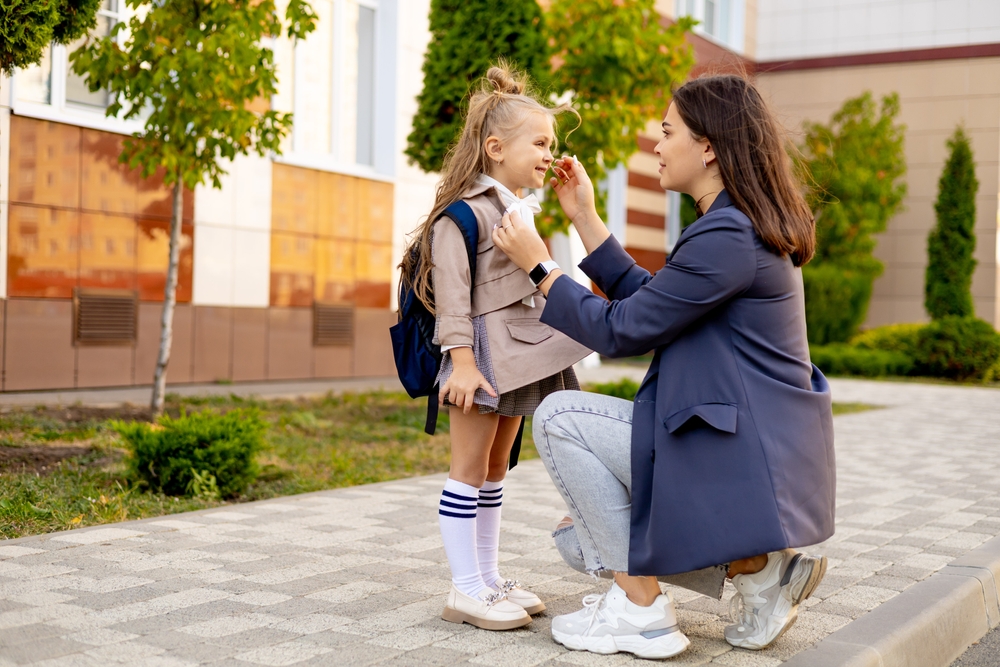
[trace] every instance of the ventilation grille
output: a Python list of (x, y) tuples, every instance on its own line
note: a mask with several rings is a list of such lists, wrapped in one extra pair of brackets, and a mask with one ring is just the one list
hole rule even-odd
[(81, 344), (130, 344), (135, 342), (137, 337), (137, 321), (138, 301), (136, 292), (117, 292), (77, 289), (74, 295), (74, 342)]
[(314, 307), (313, 326), (313, 337), (314, 345), (319, 346), (341, 345), (348, 346), (353, 344), (354, 336), (354, 309), (349, 306), (337, 306), (325, 305), (316, 303)]

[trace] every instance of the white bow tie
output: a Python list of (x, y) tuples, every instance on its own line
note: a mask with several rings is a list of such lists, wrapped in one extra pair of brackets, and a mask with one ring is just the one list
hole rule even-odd
[(534, 194), (530, 194), (527, 196), (516, 200), (508, 206), (507, 210), (508, 212), (516, 208), (525, 207), (534, 214), (540, 213), (542, 209), (539, 202)]

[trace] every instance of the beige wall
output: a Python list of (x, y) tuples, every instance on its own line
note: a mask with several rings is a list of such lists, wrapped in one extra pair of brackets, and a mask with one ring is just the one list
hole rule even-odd
[(977, 315), (1000, 328), (1000, 276), (997, 269), (998, 245), (998, 164), (1000, 158), (1000, 57), (807, 70), (759, 75), (759, 86), (799, 142), (803, 119), (826, 122), (844, 100), (870, 89), (877, 97), (895, 91), (901, 95), (901, 121), (907, 125), (905, 148), (908, 161), (908, 196), (904, 202), (904, 210), (889, 222), (888, 231), (880, 237), (875, 255), (885, 263), (885, 273), (877, 280), (866, 326), (876, 326), (888, 323), (926, 321), (923, 299), (927, 236), (935, 221), (933, 206), (937, 193), (937, 184), (946, 156), (945, 142), (958, 123), (964, 123), (972, 139), (980, 186), (978, 190), (975, 257), (978, 261), (972, 287)]

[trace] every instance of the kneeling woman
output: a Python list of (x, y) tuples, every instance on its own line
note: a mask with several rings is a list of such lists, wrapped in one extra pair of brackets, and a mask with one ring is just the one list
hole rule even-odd
[(667, 657), (685, 650), (689, 640), (677, 629), (672, 600), (661, 593), (657, 578), (721, 599), (725, 577), (733, 578), (736, 623), (724, 629), (731, 645), (751, 649), (767, 647), (795, 622), (798, 605), (812, 593), (825, 573), (826, 561), (793, 550), (823, 541), (833, 534), (835, 483), (831, 397), (828, 382), (808, 358), (801, 269), (814, 253), (814, 221), (792, 175), (779, 126), (753, 85), (738, 76), (717, 76), (693, 80), (677, 90), (663, 122), (663, 135), (655, 150), (660, 162), (660, 186), (693, 196), (701, 217), (682, 232), (665, 266), (653, 276), (635, 264), (596, 215), (592, 182), (577, 161), (560, 159), (552, 185), (590, 254), (580, 266), (610, 298), (609, 302), (561, 274), (535, 231), (511, 215), (494, 232), (495, 244), (537, 281), (548, 298), (541, 321), (610, 358), (655, 353), (634, 402), (575, 391), (551, 395), (534, 412), (535, 444), (572, 514), (556, 532), (556, 542), (568, 562), (589, 572), (613, 576), (615, 583), (604, 597), (587, 600), (582, 611), (553, 619), (553, 638), (569, 647), (604, 653), (629, 651), (644, 657)]

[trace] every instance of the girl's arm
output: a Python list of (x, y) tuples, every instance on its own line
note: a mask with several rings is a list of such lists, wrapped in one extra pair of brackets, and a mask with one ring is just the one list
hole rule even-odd
[(478, 370), (472, 350), (473, 336), (471, 293), (471, 275), (465, 241), (457, 225), (447, 217), (443, 217), (434, 226), (432, 236), (433, 277), (435, 306), (438, 322), (437, 341), (443, 346), (456, 346), (449, 351), (454, 367), (451, 375), (439, 392), (439, 401), (443, 403), (445, 397), (452, 404), (463, 409), (466, 414), (472, 410), (475, 391), (481, 388), (493, 397), (497, 396), (486, 379)]

